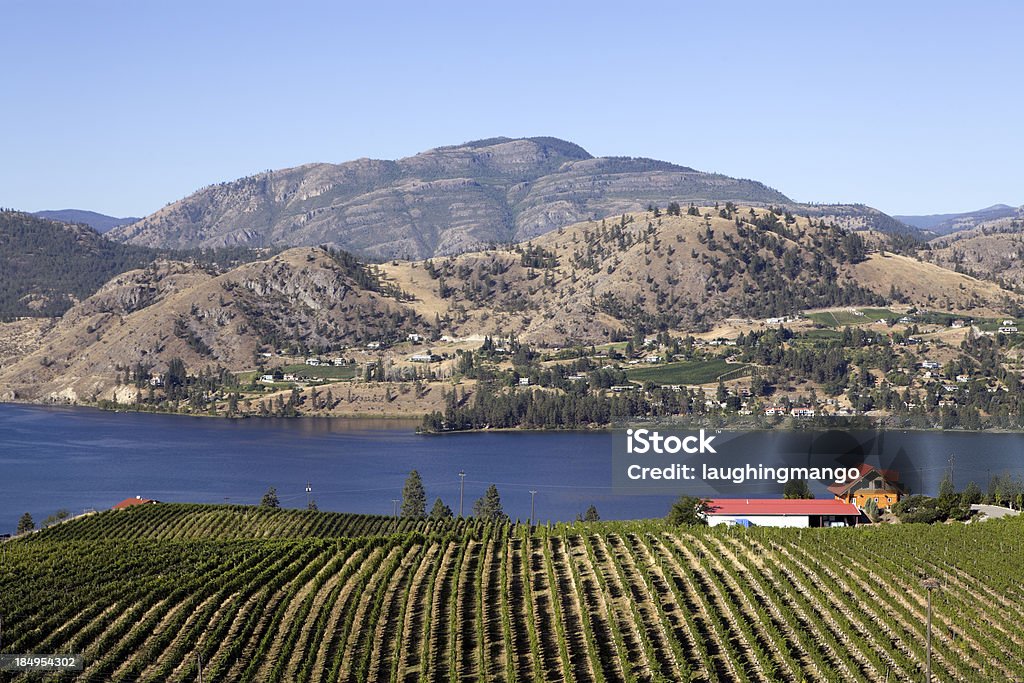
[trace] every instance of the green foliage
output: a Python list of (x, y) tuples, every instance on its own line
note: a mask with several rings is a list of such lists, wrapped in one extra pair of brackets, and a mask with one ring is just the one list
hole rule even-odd
[(709, 510), (709, 500), (698, 497), (683, 495), (674, 502), (667, 515), (666, 519), (669, 524), (675, 526), (700, 526), (707, 525), (706, 515)]
[(421, 518), (426, 517), (426, 495), (421, 477), (417, 470), (412, 470), (408, 476), (403, 487), (401, 513), (402, 517)]
[(482, 497), (476, 500), (473, 507), (473, 514), (474, 518), (489, 521), (498, 522), (507, 521), (507, 516), (503, 511), (499, 492), (493, 483), (487, 489)]
[(16, 533), (20, 535), (21, 534), (26, 533), (35, 529), (35, 524), (31, 514), (29, 512), (25, 512), (20, 518), (17, 526)]
[(783, 499), (813, 499), (814, 496), (805, 480), (801, 479), (794, 479), (786, 482), (783, 487)]
[(873, 498), (869, 498), (864, 508), (865, 515), (873, 522), (877, 522), (880, 517), (880, 512), (877, 504)]
[(69, 510), (62, 508), (46, 518), (43, 523), (43, 527), (48, 527), (66, 520), (70, 518), (71, 514)]
[(639, 382), (650, 381), (657, 385), (689, 384), (694, 385), (712, 382), (725, 375), (731, 378), (741, 377), (749, 373), (749, 369), (747, 365), (726, 363), (724, 359), (717, 358), (709, 360), (677, 362), (636, 369), (631, 369), (626, 372), (629, 379)]
[(600, 520), (600, 516), (598, 511), (595, 505), (591, 504), (588, 507), (583, 517), (583, 521), (590, 522), (596, 522)]
[(280, 501), (275, 487), (271, 486), (267, 490), (263, 495), (260, 502), (260, 507), (269, 508), (280, 508)]
[(432, 507), (429, 518), (434, 521), (446, 520), (453, 518), (453, 513), (450, 507), (444, 503), (442, 499), (439, 496), (435, 501)]

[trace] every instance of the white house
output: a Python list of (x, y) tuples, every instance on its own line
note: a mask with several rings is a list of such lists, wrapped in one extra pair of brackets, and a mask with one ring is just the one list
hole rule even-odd
[(275, 382), (273, 374), (265, 374), (261, 375), (259, 381), (262, 383), (271, 383)]
[(318, 366), (323, 365), (319, 358), (307, 358), (304, 363), (309, 366)]
[(939, 362), (927, 360), (921, 362), (920, 365), (922, 368), (931, 369), (938, 369), (940, 366)]
[(426, 362), (428, 363), (432, 361), (432, 355), (428, 353), (422, 353), (418, 354), (414, 354), (408, 359), (413, 362)]
[(998, 331), (1001, 333), (1018, 333), (1018, 328), (1013, 325), (1005, 325), (1000, 327)]
[(418, 343), (422, 341), (422, 336), (417, 333), (411, 333), (407, 335), (407, 340), (414, 343)]
[(520, 377), (518, 381), (519, 385), (522, 386), (529, 386), (530, 384), (530, 379), (527, 377)]
[(855, 505), (837, 500), (817, 499), (741, 499), (714, 499), (709, 502), (706, 518), (710, 527), (722, 524), (746, 526), (806, 527), (856, 526), (861, 514)]

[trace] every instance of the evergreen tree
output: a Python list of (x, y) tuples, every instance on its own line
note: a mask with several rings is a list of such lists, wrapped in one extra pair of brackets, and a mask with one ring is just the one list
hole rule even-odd
[(475, 502), (473, 508), (473, 517), (480, 519), (499, 522), (507, 520), (507, 516), (503, 511), (499, 493), (495, 485), (491, 484), (486, 491), (484, 495)]
[(707, 525), (706, 515), (710, 501), (697, 497), (683, 495), (673, 504), (666, 518), (669, 523), (676, 526), (685, 525)]
[(426, 496), (421, 477), (417, 470), (413, 470), (409, 473), (403, 488), (401, 513), (402, 517), (422, 518), (426, 516)]
[(35, 527), (34, 520), (29, 512), (25, 512), (19, 520), (16, 531), (18, 535), (32, 531)]
[(938, 496), (940, 500), (948, 500), (953, 498), (956, 494), (955, 487), (953, 483), (951, 473), (947, 471), (940, 483), (938, 491)]
[(600, 520), (600, 516), (597, 509), (595, 505), (591, 504), (587, 509), (584, 516), (584, 521), (591, 522), (595, 522)]
[(805, 480), (799, 479), (788, 481), (783, 488), (783, 499), (813, 499), (814, 496)]
[(275, 508), (280, 508), (280, 502), (275, 487), (272, 486), (267, 489), (262, 498), (260, 503), (260, 507)]
[(971, 480), (965, 488), (962, 494), (963, 502), (968, 505), (981, 503), (983, 498), (983, 494), (978, 484)]
[(873, 498), (869, 498), (864, 508), (864, 514), (873, 522), (877, 522), (879, 517), (879, 510), (877, 504)]
[(437, 498), (430, 513), (430, 519), (436, 521), (450, 519), (453, 517), (453, 513), (450, 507), (443, 502), (441, 498)]
[(311, 498), (308, 504), (307, 505), (307, 509), (310, 511), (319, 511), (319, 509), (317, 504), (315, 500)]

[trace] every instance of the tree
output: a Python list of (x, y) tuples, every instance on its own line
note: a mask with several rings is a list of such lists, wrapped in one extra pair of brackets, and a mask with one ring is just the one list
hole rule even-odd
[(34, 520), (29, 512), (25, 512), (19, 520), (16, 531), (18, 535), (32, 531), (35, 527)]
[(787, 482), (783, 488), (783, 495), (784, 499), (813, 499), (814, 496), (805, 480), (799, 479), (795, 479)]
[(260, 507), (275, 508), (280, 508), (280, 503), (275, 486), (272, 486), (267, 489), (262, 498), (260, 503)]
[(48, 516), (43, 523), (43, 528), (63, 521), (71, 517), (71, 513), (66, 509), (60, 509), (52, 515)]
[(707, 525), (706, 515), (711, 501), (699, 497), (683, 495), (673, 504), (666, 518), (669, 523), (676, 526), (685, 525)]
[(864, 508), (865, 515), (873, 522), (877, 522), (879, 518), (879, 510), (877, 504), (873, 498), (869, 498)]
[(185, 388), (187, 381), (187, 369), (182, 359), (178, 357), (170, 359), (164, 382), (165, 390), (169, 399), (174, 400), (185, 396)]
[(589, 522), (595, 522), (600, 520), (600, 516), (597, 509), (595, 505), (591, 504), (587, 509), (584, 516), (584, 521)]
[(426, 495), (420, 474), (414, 469), (409, 474), (405, 482), (402, 495), (402, 501), (401, 514), (403, 517), (422, 518), (426, 516)]
[(319, 511), (318, 505), (317, 504), (315, 500), (311, 498), (308, 503), (306, 508), (310, 511)]
[(954, 486), (951, 473), (947, 471), (941, 481), (938, 489), (939, 499), (942, 500), (947, 500), (953, 498), (956, 494), (955, 486)]
[(983, 494), (978, 484), (971, 480), (965, 488), (961, 495), (963, 502), (968, 505), (977, 504), (981, 503), (983, 498)]
[(938, 500), (921, 495), (912, 495), (902, 499), (891, 508), (893, 512), (903, 523), (924, 523), (929, 524), (944, 519), (944, 515)]
[(430, 514), (430, 519), (436, 521), (450, 519), (453, 517), (453, 513), (450, 507), (443, 502), (441, 498), (438, 497), (432, 507)]
[(491, 484), (486, 491), (484, 495), (475, 502), (473, 508), (473, 516), (479, 519), (498, 522), (507, 520), (507, 516), (503, 511), (499, 493), (495, 485)]

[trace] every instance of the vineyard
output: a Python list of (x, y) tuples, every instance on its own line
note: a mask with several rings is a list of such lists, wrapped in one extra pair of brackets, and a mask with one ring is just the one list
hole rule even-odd
[[(933, 593), (932, 665), (935, 681), (1024, 681), (1024, 524), (1018, 518), (976, 524), (842, 529), (674, 529), (658, 521), (539, 526), (485, 524), (469, 520), (437, 524), (381, 517), (223, 506), (154, 505), (78, 519), (6, 544), (0, 567), (0, 616), (3, 620), (3, 652), (84, 653), (84, 672), (46, 675), (46, 681), (197, 681), (201, 664), (204, 681), (633, 681), (921, 681), (924, 676), (927, 597), (920, 580), (932, 576), (941, 583)], [(0, 680), (45, 680), (6, 672)]]

